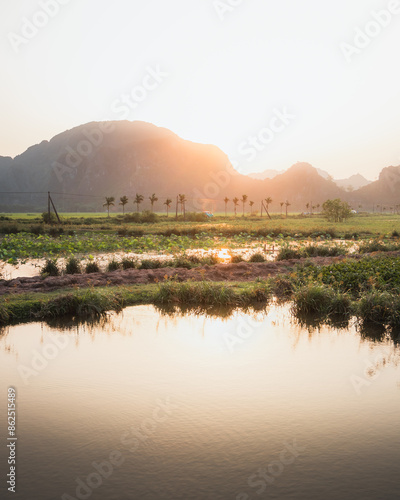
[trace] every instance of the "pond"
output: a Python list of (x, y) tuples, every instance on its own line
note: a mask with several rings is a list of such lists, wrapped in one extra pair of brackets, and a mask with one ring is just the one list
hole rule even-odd
[[(393, 339), (384, 336), (373, 339), (360, 334), (354, 326), (342, 330), (325, 327), (315, 329), (300, 327), (291, 317), (286, 306), (272, 305), (267, 311), (249, 314), (237, 310), (225, 317), (189, 314), (166, 314), (150, 306), (131, 307), (96, 324), (76, 324), (72, 322), (12, 326), (0, 331), (0, 419), (2, 432), (7, 429), (7, 390), (12, 386), (16, 392), (16, 493), (11, 498), (28, 500), (85, 499), (197, 500), (302, 499), (306, 500), (337, 499), (397, 499), (399, 490), (400, 434), (398, 426), (400, 405), (400, 348)], [(0, 453), (2, 467), (0, 497), (6, 499), (9, 449), (3, 438)]]

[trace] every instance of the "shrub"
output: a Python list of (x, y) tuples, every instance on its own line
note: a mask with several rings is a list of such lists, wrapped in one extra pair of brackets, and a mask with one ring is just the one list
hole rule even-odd
[(385, 244), (378, 240), (374, 240), (369, 242), (364, 242), (359, 248), (359, 253), (370, 253), (382, 251), (387, 251), (392, 248), (385, 245)]
[(235, 254), (237, 255), (233, 255), (232, 258), (231, 262), (234, 263), (239, 263), (244, 261), (244, 259), (242, 255), (240, 254)]
[(73, 256), (68, 259), (65, 270), (66, 274), (70, 274), (71, 275), (76, 274), (80, 274), (81, 272), (81, 264), (79, 260), (75, 257), (74, 258)]
[(331, 247), (319, 245), (311, 245), (304, 248), (302, 254), (307, 257), (311, 257), (322, 256), (322, 257), (329, 256), (333, 256), (346, 255), (348, 251), (344, 248), (339, 246), (331, 246)]
[(349, 314), (351, 310), (351, 300), (347, 294), (336, 292), (331, 288), (326, 286), (316, 285), (311, 284), (303, 287), (296, 291), (294, 295), (293, 311), (297, 316), (316, 315), (320, 316), (339, 315)]
[(64, 233), (64, 229), (60, 227), (52, 227), (48, 230), (48, 234), (53, 237), (57, 237)]
[(29, 231), (31, 233), (35, 235), (45, 234), (44, 233), (44, 229), (43, 225), (39, 224), (35, 225), (30, 226)]
[(200, 212), (199, 213), (193, 212), (187, 212), (185, 215), (185, 219), (186, 221), (195, 222), (204, 222), (209, 220), (208, 216), (204, 213)]
[(136, 263), (134, 259), (132, 259), (124, 258), (121, 263), (123, 270), (132, 269), (136, 267)]
[(157, 222), (159, 218), (154, 212), (148, 211), (143, 211), (140, 217), (140, 222), (145, 223), (153, 223)]
[(59, 270), (57, 261), (55, 260), (48, 259), (45, 264), (42, 268), (41, 271), (41, 275), (44, 276), (59, 276), (60, 274), (60, 270)]
[(286, 246), (281, 248), (276, 258), (277, 262), (278, 261), (293, 259), (299, 259), (301, 258), (301, 254), (299, 250)]
[(107, 271), (110, 272), (115, 271), (119, 269), (120, 269), (121, 265), (122, 264), (114, 259), (108, 263), (107, 267)]
[(363, 295), (357, 304), (357, 313), (363, 323), (373, 323), (387, 325), (394, 327), (400, 327), (400, 300), (399, 296), (386, 292), (373, 291), (364, 295)]
[(85, 272), (86, 274), (90, 274), (100, 272), (100, 270), (99, 266), (97, 262), (88, 262), (85, 267)]
[(280, 298), (286, 298), (290, 297), (293, 293), (294, 291), (294, 287), (292, 282), (287, 278), (283, 276), (279, 276), (273, 280), (273, 290), (276, 296)]
[(18, 234), (20, 231), (20, 229), (18, 225), (14, 223), (15, 224), (9, 224), (5, 223), (7, 224), (1, 224), (0, 227), (0, 233), (7, 234)]
[(265, 262), (266, 260), (264, 256), (260, 253), (255, 253), (250, 257), (249, 262), (256, 263)]
[(145, 259), (141, 261), (139, 268), (140, 269), (155, 269), (159, 268), (166, 267), (167, 263), (158, 259)]
[(58, 220), (57, 219), (54, 213), (51, 212), (49, 217), (49, 215), (48, 212), (43, 212), (41, 215), (43, 222), (48, 223), (46, 224), (54, 223)]

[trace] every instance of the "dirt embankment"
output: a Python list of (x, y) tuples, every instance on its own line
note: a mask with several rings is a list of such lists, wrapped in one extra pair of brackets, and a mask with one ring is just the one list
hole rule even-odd
[[(262, 279), (291, 272), (296, 266), (310, 260), (317, 265), (328, 265), (342, 260), (347, 257), (318, 257), (311, 259), (295, 259), (278, 262), (252, 263), (245, 262), (234, 264), (220, 264), (213, 266), (207, 266), (191, 269), (173, 268), (169, 267), (151, 270), (140, 270), (136, 269), (122, 270), (104, 273), (65, 275), (58, 277), (48, 277), (44, 278), (39, 276), (27, 278), (19, 278), (11, 280), (0, 280), (0, 297), (9, 294), (35, 292), (47, 292), (62, 289), (77, 287), (81, 288), (95, 286), (111, 286), (154, 283), (163, 281), (167, 278), (173, 277), (178, 281), (198, 280), (225, 281), (253, 281), (258, 277)], [(363, 259), (366, 255), (353, 255), (352, 259)], [(400, 256), (400, 252), (391, 252), (386, 255)]]

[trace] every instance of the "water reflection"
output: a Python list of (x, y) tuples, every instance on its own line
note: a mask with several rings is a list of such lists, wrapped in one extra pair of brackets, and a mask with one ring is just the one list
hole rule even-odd
[[(19, 416), (19, 489), (15, 499), (53, 500), (66, 494), (76, 499), (77, 479), (86, 483), (95, 463), (103, 463), (115, 449), (125, 459), (95, 490), (91, 498), (102, 499), (188, 500), (256, 498), (265, 481), (264, 498), (303, 500), (370, 499), (397, 498), (397, 465), (400, 459), (400, 439), (397, 422), (399, 410), (399, 347), (391, 337), (362, 334), (353, 320), (339, 328), (320, 323), (300, 323), (290, 315), (290, 306), (271, 303), (267, 309), (244, 312), (238, 309), (207, 312), (157, 309), (152, 306), (131, 307), (95, 321), (78, 322), (73, 320), (11, 326), (4, 330), (0, 340), (0, 392), (5, 393), (10, 385), (17, 388)], [(282, 455), (283, 451), (296, 445), (302, 453)], [(4, 407), (0, 405), (0, 420), (5, 418)], [(18, 357), (12, 355), (6, 346), (16, 350)]]

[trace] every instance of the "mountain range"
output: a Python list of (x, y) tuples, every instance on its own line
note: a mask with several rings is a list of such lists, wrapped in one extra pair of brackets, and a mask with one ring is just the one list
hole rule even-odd
[[(127, 210), (134, 211), (133, 199), (137, 192), (145, 197), (142, 208), (150, 208), (149, 196), (153, 193), (160, 199), (154, 206), (155, 210), (163, 210), (163, 204), (167, 198), (174, 200), (178, 194), (186, 194), (188, 210), (202, 210), (223, 211), (225, 197), (232, 199), (246, 194), (259, 211), (261, 200), (270, 197), (274, 200), (270, 208), (279, 212), (281, 203), (289, 200), (291, 211), (305, 211), (307, 204), (320, 205), (329, 198), (342, 198), (357, 208), (361, 205), (366, 210), (372, 210), (375, 205), (395, 205), (400, 203), (400, 166), (383, 168), (378, 181), (370, 182), (360, 175), (334, 182), (327, 172), (318, 170), (307, 163), (297, 163), (284, 172), (271, 172), (263, 178), (258, 178), (254, 175), (243, 175), (234, 169), (227, 156), (217, 146), (194, 143), (183, 139), (167, 129), (143, 122), (116, 121), (112, 122), (93, 122), (76, 127), (31, 147), (16, 158), (0, 157), (0, 211), (43, 211), (47, 205), (47, 191), (51, 192), (57, 206), (62, 210), (72, 211), (103, 210), (104, 196), (114, 196), (117, 200), (125, 194), (130, 200)], [(228, 210), (232, 212), (233, 206), (231, 200), (228, 204)]]
[[(349, 191), (356, 190), (369, 184), (373, 181), (368, 180), (360, 174), (353, 175), (348, 178), (344, 179), (333, 179), (328, 172), (320, 169), (316, 169), (320, 176), (326, 179), (331, 179), (337, 186), (342, 187)], [(282, 174), (282, 171), (270, 169), (267, 169), (262, 172), (252, 173), (248, 174), (250, 178), (261, 180), (272, 179), (281, 174)]]

